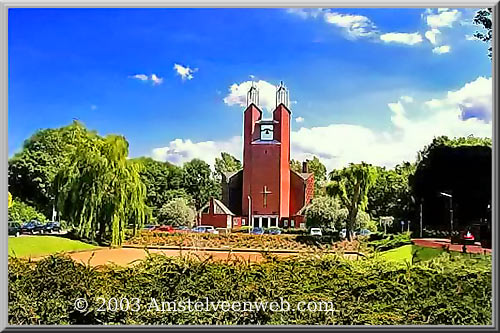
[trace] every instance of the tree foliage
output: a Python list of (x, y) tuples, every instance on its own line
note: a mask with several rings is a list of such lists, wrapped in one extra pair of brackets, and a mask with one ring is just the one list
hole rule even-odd
[(486, 9), (482, 9), (476, 12), (473, 22), (474, 24), (482, 27), (484, 31), (476, 31), (474, 36), (480, 40), (489, 44), (488, 55), (491, 60), (492, 56), (492, 48), (491, 44), (492, 36), (492, 29), (493, 25), (491, 17), (492, 12), (492, 8), (488, 8)]
[[(305, 161), (307, 166), (308, 172), (313, 173), (314, 175), (315, 195), (324, 195), (325, 193), (324, 188), (327, 177), (327, 173), (326, 166), (322, 164), (318, 157), (314, 156), (313, 159), (309, 159)], [(296, 160), (292, 159), (290, 161), (290, 169), (298, 173), (302, 173), (302, 163)]]
[(339, 198), (342, 204), (348, 211), (348, 215), (346, 227), (348, 240), (351, 240), (351, 233), (355, 225), (356, 218), (358, 211), (363, 210), (367, 207), (368, 201), (368, 192), (375, 182), (377, 177), (377, 172), (375, 168), (369, 164), (363, 162), (359, 164), (350, 164), (349, 166), (339, 170), (335, 170), (330, 173), (330, 181), (326, 187), (326, 191), (330, 196)]
[(184, 198), (179, 197), (173, 199), (168, 202), (159, 210), (158, 219), (159, 223), (164, 223), (175, 226), (186, 226), (191, 227), (194, 221), (195, 217), (195, 212), (189, 201)]
[(168, 162), (163, 162), (154, 160), (148, 157), (142, 157), (131, 160), (141, 164), (140, 171), (141, 180), (146, 187), (146, 203), (152, 210), (153, 216), (157, 216), (159, 209), (170, 200), (178, 194), (177, 196), (185, 196), (186, 192), (181, 189), (183, 181), (183, 172), (181, 168)]
[(407, 162), (397, 165), (392, 169), (387, 169), (384, 167), (376, 167), (378, 176), (375, 183), (370, 189), (368, 193), (368, 205), (367, 210), (371, 213), (374, 218), (378, 218), (382, 216), (392, 216), (405, 219), (410, 217), (414, 208), (414, 204), (412, 198), (412, 191), (409, 182), (415, 171), (417, 165)]
[(9, 209), (12, 205), (12, 196), (10, 192), (8, 192), (8, 207)]
[(43, 222), (48, 221), (44, 214), (40, 213), (36, 208), (31, 206), (16, 199), (14, 199), (11, 205), (8, 210), (8, 221), (28, 222), (32, 220), (37, 220)]
[(13, 196), (36, 207), (47, 216), (51, 214), (55, 196), (52, 185), (55, 177), (62, 167), (69, 163), (77, 144), (85, 137), (91, 134), (81, 123), (74, 121), (71, 125), (55, 129), (44, 129), (38, 131), (25, 141), (22, 150), (10, 159), (8, 169), (9, 189)]
[(339, 228), (340, 224), (340, 218), (339, 212), (341, 208), (338, 199), (326, 196), (322, 196), (318, 197), (315, 197), (305, 211), (306, 223), (308, 227)]
[(217, 179), (220, 180), (224, 172), (234, 172), (240, 170), (242, 167), (241, 161), (237, 159), (233, 156), (228, 153), (224, 152), (221, 152), (221, 158), (215, 158), (215, 170)]
[(302, 171), (302, 164), (298, 160), (292, 159), (290, 161), (290, 166), (291, 170), (296, 171), (294, 172), (301, 173)]
[(122, 136), (111, 135), (104, 138), (94, 135), (81, 136), (68, 164), (60, 170), (55, 179), (56, 198), (59, 209), (64, 217), (76, 228), (79, 236), (94, 241), (98, 235), (98, 240), (102, 241), (107, 240), (113, 246), (121, 245), (124, 238), (127, 222), (131, 222), (136, 232), (144, 222), (147, 213), (146, 198), (146, 189), (140, 177), (140, 165), (127, 159), (128, 153), (128, 143)]
[(198, 210), (212, 197), (220, 197), (220, 188), (215, 180), (213, 179), (210, 167), (207, 163), (199, 159), (194, 159), (183, 164), (183, 176), (184, 182), (183, 186), (187, 193), (192, 196), (196, 209)]

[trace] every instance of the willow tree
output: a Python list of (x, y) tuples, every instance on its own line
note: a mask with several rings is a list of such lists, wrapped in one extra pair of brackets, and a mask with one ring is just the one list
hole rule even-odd
[(364, 211), (368, 203), (368, 192), (375, 182), (377, 177), (377, 172), (375, 168), (369, 164), (363, 162), (359, 164), (351, 164), (347, 167), (339, 170), (335, 170), (330, 173), (330, 182), (327, 184), (326, 191), (328, 195), (339, 198), (344, 207), (348, 210), (348, 214), (346, 226), (346, 234), (349, 241), (352, 237), (352, 233), (359, 211)]
[(130, 222), (133, 226), (134, 234), (142, 227), (148, 210), (145, 202), (146, 196), (146, 189), (139, 175), (141, 165), (128, 160), (128, 144), (124, 137), (112, 135), (104, 138), (97, 135), (90, 135), (80, 140), (69, 163), (57, 175), (54, 183), (57, 205), (63, 216), (71, 222), (76, 229), (79, 236), (90, 240), (109, 241), (112, 246), (119, 246), (124, 239), (126, 227)]

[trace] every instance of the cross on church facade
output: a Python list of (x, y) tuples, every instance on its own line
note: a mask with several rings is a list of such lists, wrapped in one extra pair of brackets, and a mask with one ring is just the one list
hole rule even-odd
[(268, 191), (267, 186), (263, 186), (263, 191), (260, 193), (263, 194), (263, 207), (267, 207), (267, 195), (273, 193), (270, 191)]

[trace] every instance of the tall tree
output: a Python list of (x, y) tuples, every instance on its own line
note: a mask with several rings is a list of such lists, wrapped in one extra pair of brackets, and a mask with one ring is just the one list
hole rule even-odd
[(491, 44), (492, 36), (492, 19), (491, 21), (492, 8), (488, 8), (486, 9), (482, 9), (476, 12), (473, 22), (474, 24), (482, 27), (485, 31), (476, 31), (473, 36), (489, 44), (488, 55), (491, 60), (492, 56), (492, 48)]
[(352, 164), (342, 169), (332, 171), (330, 175), (330, 181), (327, 185), (326, 190), (327, 194), (333, 197), (338, 197), (343, 205), (349, 211), (346, 228), (347, 237), (350, 241), (352, 238), (352, 233), (359, 210), (364, 210), (368, 203), (368, 192), (375, 182), (377, 177), (377, 173), (375, 168), (369, 164), (363, 162), (359, 164)]
[(221, 152), (221, 158), (215, 158), (215, 170), (217, 179), (220, 180), (222, 177), (223, 173), (228, 172), (234, 172), (240, 170), (242, 167), (241, 161), (237, 159), (233, 156), (228, 153), (225, 152)]
[(408, 162), (396, 165), (393, 169), (388, 169), (381, 167), (376, 167), (378, 176), (376, 181), (368, 193), (368, 204), (367, 209), (375, 218), (379, 218), (383, 216), (392, 216), (401, 219), (407, 220), (413, 215), (414, 205), (412, 195), (412, 191), (409, 182), (415, 171), (416, 165)]
[(63, 217), (71, 222), (76, 228), (79, 236), (92, 240), (109, 241), (112, 246), (120, 246), (124, 238), (127, 222), (131, 222), (135, 233), (143, 224), (147, 213), (146, 198), (146, 189), (140, 178), (140, 164), (128, 160), (128, 143), (123, 137), (111, 135), (104, 138), (94, 135), (81, 140), (77, 146), (67, 165), (59, 171), (55, 178), (54, 186), (58, 205)]
[(324, 194), (324, 188), (327, 177), (326, 165), (322, 164), (318, 157), (314, 156), (315, 157), (311, 160), (307, 160), (307, 165), (308, 171), (314, 174), (315, 190), (316, 195), (320, 194)]
[(8, 169), (9, 189), (15, 198), (32, 205), (42, 212), (47, 216), (50, 216), (53, 208), (55, 195), (52, 186), (55, 176), (61, 168), (69, 163), (77, 144), (84, 138), (91, 135), (95, 135), (95, 133), (88, 131), (81, 123), (74, 121), (71, 125), (55, 129), (44, 129), (38, 131), (25, 141), (22, 150), (10, 159)]
[(207, 163), (199, 159), (194, 159), (183, 164), (184, 183), (183, 187), (185, 188), (186, 192), (192, 196), (197, 210), (201, 208), (211, 197), (220, 197), (220, 189), (212, 175), (210, 167)]
[(9, 209), (12, 205), (12, 196), (10, 192), (8, 192), (8, 207)]
[(141, 179), (146, 187), (147, 195), (146, 203), (152, 210), (153, 216), (157, 216), (159, 209), (170, 200), (172, 199), (172, 191), (179, 191), (183, 181), (181, 168), (168, 162), (163, 162), (154, 160), (148, 157), (139, 157), (141, 158), (132, 159), (131, 161), (141, 164), (140, 171)]

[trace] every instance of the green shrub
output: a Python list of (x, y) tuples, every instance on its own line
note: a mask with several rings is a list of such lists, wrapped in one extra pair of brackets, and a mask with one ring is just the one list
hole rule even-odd
[[(491, 259), (474, 260), (463, 256), (452, 257), (445, 254), (439, 258), (406, 266), (396, 266), (380, 260), (367, 260), (349, 261), (340, 257), (329, 255), (318, 258), (312, 256), (283, 259), (271, 258), (260, 263), (237, 262), (230, 264), (224, 262), (152, 255), (146, 259), (126, 268), (109, 267), (93, 268), (60, 256), (51, 256), (35, 263), (13, 258), (9, 259), (8, 321), (10, 325), (42, 324), (139, 325), (277, 325), (492, 325)], [(236, 301), (240, 302), (275, 301), (281, 297), (294, 307), (298, 302), (319, 301), (333, 301), (335, 311), (325, 312), (298, 311), (276, 312), (262, 310), (249, 312), (221, 311), (165, 312), (147, 311), (152, 298), (160, 301), (204, 301), (206, 297), (211, 301)], [(99, 304), (97, 297), (127, 299), (137, 298), (141, 299), (141, 309), (137, 311), (95, 311)], [(89, 302), (89, 311), (79, 312), (74, 309), (75, 299), (83, 297)]]
[(9, 221), (28, 222), (32, 220), (37, 220), (41, 222), (46, 222), (47, 220), (44, 214), (39, 212), (33, 207), (27, 204), (16, 199), (14, 199), (10, 208), (8, 208), (8, 217)]
[(387, 234), (385, 238), (380, 239), (371, 241), (368, 245), (372, 247), (378, 251), (384, 251), (399, 247), (404, 245), (411, 244), (411, 240), (410, 233), (401, 233), (397, 234)]

